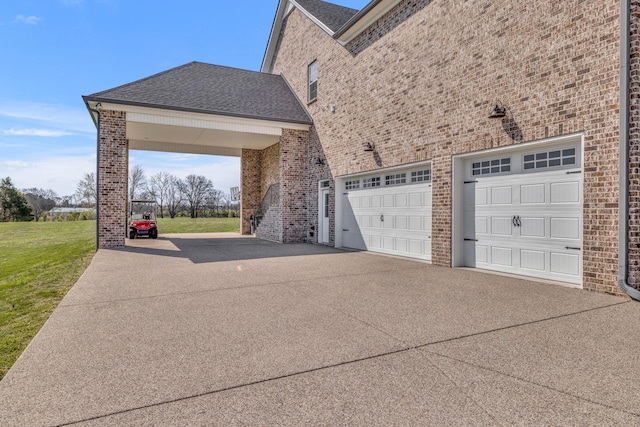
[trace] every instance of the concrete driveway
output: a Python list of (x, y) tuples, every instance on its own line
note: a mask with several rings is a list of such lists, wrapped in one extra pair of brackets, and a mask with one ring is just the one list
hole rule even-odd
[(280, 245), (235, 235), (168, 235), (155, 240), (138, 239), (122, 250), (98, 250), (91, 264), (0, 385), (0, 426), (74, 425), (526, 425), (640, 425), (640, 304), (626, 299), (509, 277), (436, 267), (424, 263), (358, 252), (346, 252), (318, 245)]

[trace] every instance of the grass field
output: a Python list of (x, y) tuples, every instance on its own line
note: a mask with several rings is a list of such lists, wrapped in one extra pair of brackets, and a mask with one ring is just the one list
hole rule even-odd
[[(95, 221), (78, 221), (74, 222), (50, 222), (0, 223), (0, 380), (8, 370), (48, 318), (54, 309), (88, 266), (95, 251)], [(218, 219), (202, 218), (195, 219), (185, 218), (165, 219), (158, 220), (160, 236), (164, 233), (238, 232), (240, 223), (238, 218), (222, 218)]]
[(4, 376), (10, 367), (50, 315), (53, 310), (87, 267), (95, 250), (95, 221), (75, 221), (77, 222), (0, 223), (0, 379)]
[(239, 218), (196, 218), (196, 219), (181, 217), (176, 218), (158, 218), (158, 224), (159, 234), (168, 233), (195, 233), (218, 232), (240, 232), (240, 222)]

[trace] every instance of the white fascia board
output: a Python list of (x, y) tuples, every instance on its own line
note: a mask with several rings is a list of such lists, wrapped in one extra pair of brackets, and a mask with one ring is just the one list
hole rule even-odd
[(344, 25), (348, 27), (343, 31), (338, 29), (338, 36), (336, 38), (341, 45), (345, 45), (351, 41), (357, 36), (377, 21), (394, 7), (402, 0), (382, 0), (369, 9), (365, 8), (353, 18), (351, 18), (356, 20), (352, 23), (351, 20)]
[(271, 72), (270, 68), (278, 41), (284, 17), (289, 10), (289, 0), (280, 0), (276, 12), (267, 45), (261, 68), (261, 72), (267, 73)]
[(283, 129), (301, 130), (306, 131), (310, 130), (310, 125), (306, 124), (274, 121), (209, 114), (163, 109), (101, 102), (101, 110), (122, 111), (127, 113), (127, 121), (131, 122), (200, 128), (209, 129), (281, 136)]

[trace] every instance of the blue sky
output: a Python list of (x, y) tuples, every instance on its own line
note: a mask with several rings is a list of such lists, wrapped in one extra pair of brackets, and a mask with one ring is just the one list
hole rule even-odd
[[(18, 189), (35, 187), (55, 190), (60, 196), (72, 194), (84, 173), (95, 171), (96, 147), (96, 131), (81, 97), (136, 80), (193, 61), (198, 61), (259, 71), (278, 1), (274, 0), (229, 1), (225, 0), (0, 0), (0, 178), (10, 176)], [(130, 151), (130, 164), (140, 164), (149, 176), (160, 171), (168, 171), (180, 177), (193, 173), (208, 176), (217, 189), (228, 192), (230, 186), (239, 186), (239, 158)], [(369, 0), (335, 0), (339, 4), (360, 10)]]

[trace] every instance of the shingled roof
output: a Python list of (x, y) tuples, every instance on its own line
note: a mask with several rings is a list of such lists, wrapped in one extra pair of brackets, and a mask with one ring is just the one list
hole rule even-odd
[(299, 5), (334, 32), (341, 28), (348, 20), (358, 13), (358, 10), (319, 0), (295, 0)]
[(296, 123), (311, 124), (312, 120), (298, 99), (282, 76), (197, 62), (192, 62), (140, 80), (84, 97), (85, 103), (89, 101), (141, 106), (174, 110)]

